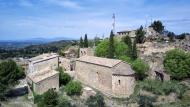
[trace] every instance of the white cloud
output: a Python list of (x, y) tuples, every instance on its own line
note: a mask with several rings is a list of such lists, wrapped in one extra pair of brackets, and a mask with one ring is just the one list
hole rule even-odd
[(82, 9), (83, 7), (81, 5), (80, 6), (78, 2), (71, 0), (44, 0), (44, 1), (49, 3), (52, 4), (65, 7), (68, 8), (78, 9)]

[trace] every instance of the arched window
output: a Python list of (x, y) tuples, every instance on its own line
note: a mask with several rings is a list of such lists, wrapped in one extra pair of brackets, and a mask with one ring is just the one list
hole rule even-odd
[(121, 81), (119, 80), (118, 80), (118, 81), (119, 86)]

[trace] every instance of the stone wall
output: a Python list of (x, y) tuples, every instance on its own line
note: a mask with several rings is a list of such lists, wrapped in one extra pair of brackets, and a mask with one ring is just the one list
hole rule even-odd
[(66, 70), (64, 71), (70, 71), (71, 69), (71, 63), (70, 59), (65, 58), (61, 57), (60, 58), (60, 62), (61, 62), (60, 66)]
[(50, 59), (39, 62), (32, 64), (34, 63), (29, 63), (29, 72), (28, 73), (36, 72), (37, 70), (37, 72), (44, 69), (45, 68), (50, 67), (52, 69), (56, 69), (58, 66), (58, 57), (57, 57)]
[(53, 76), (45, 79), (37, 83), (33, 83), (33, 91), (37, 94), (42, 94), (50, 89), (52, 89), (52, 88), (56, 90), (57, 92), (59, 89), (59, 74), (57, 74)]
[(112, 90), (114, 95), (120, 97), (128, 97), (134, 92), (135, 84), (135, 80), (134, 76), (125, 76), (113, 75), (112, 78)]
[(94, 56), (94, 49), (92, 48), (80, 48), (80, 54), (79, 52), (80, 57), (86, 55), (90, 56)]
[(111, 68), (100, 66), (88, 63), (77, 61), (76, 64), (76, 78), (83, 83), (99, 90), (103, 92), (103, 93), (110, 94), (112, 93), (112, 73)]

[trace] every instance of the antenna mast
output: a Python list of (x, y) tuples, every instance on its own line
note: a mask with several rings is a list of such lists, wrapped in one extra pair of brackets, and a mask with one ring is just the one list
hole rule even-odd
[(113, 12), (113, 16), (112, 19), (113, 17), (113, 22), (112, 26), (113, 34), (115, 34), (115, 14)]

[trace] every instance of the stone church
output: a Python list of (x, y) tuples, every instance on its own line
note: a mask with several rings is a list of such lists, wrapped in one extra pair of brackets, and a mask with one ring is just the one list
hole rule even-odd
[(76, 60), (76, 71), (75, 69), (76, 75), (76, 79), (77, 79), (83, 83), (100, 91), (109, 96), (120, 97), (128, 97), (133, 93), (135, 85), (135, 81), (134, 72), (131, 68), (129, 64), (120, 60), (114, 59), (103, 58), (91, 56), (86, 56), (83, 56)]

